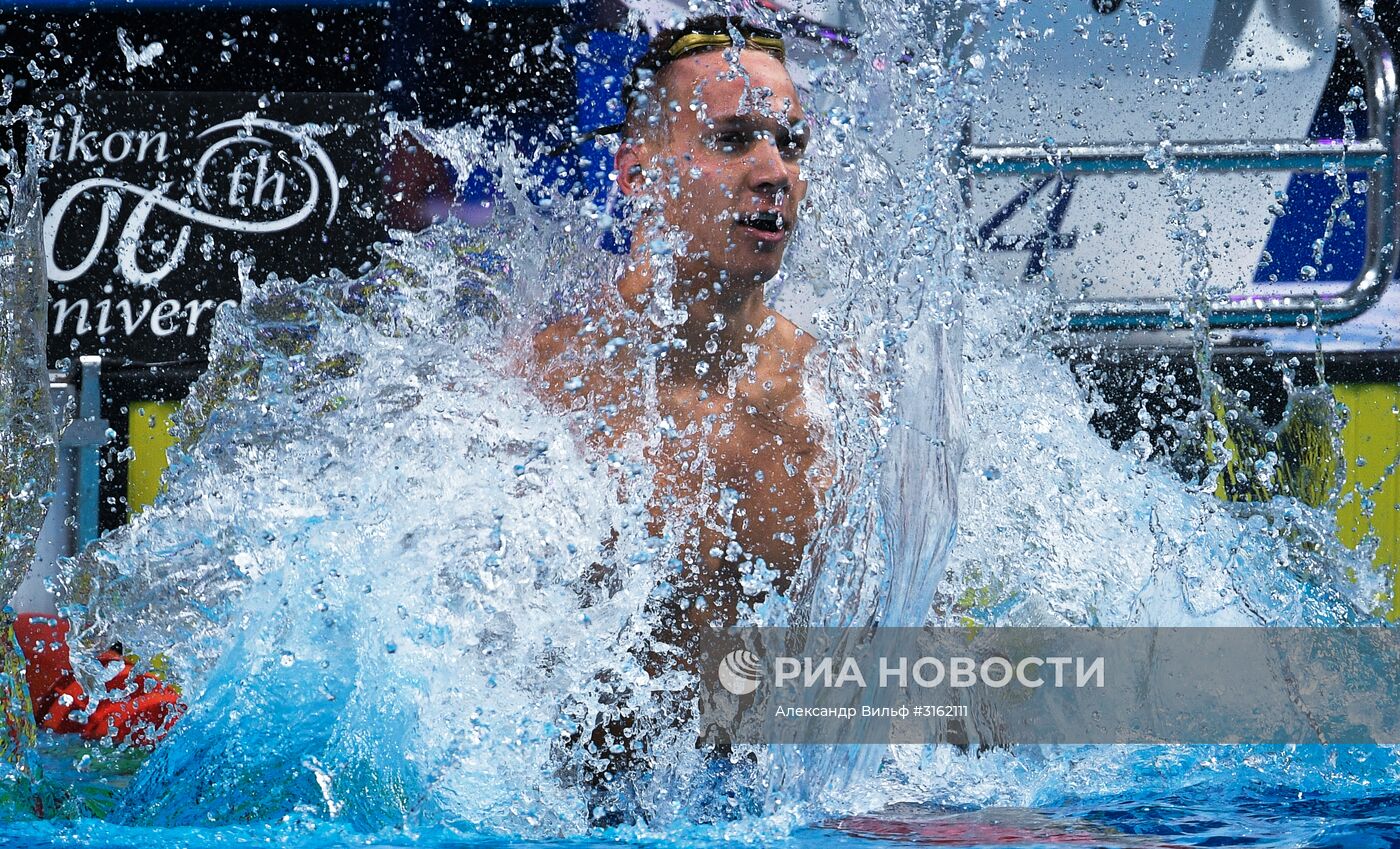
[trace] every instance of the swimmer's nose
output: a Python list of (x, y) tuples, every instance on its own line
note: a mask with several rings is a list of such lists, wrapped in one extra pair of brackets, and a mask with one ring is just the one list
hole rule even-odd
[(753, 153), (753, 163), (750, 172), (750, 182), (753, 189), (767, 193), (786, 192), (790, 187), (791, 180), (787, 166), (774, 142), (769, 140), (755, 145)]

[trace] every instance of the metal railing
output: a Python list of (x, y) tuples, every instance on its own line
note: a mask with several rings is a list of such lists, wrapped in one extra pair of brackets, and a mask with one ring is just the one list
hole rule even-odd
[(74, 512), (74, 552), (79, 551), (99, 536), (100, 448), (110, 441), (108, 422), (101, 417), (101, 357), (82, 355), (79, 359), (76, 418), (63, 430), (60, 441), (60, 465), (71, 462), (75, 467)]
[[(1375, 24), (1348, 14), (1345, 21), (1352, 49), (1365, 69), (1369, 138), (1347, 143), (1291, 141), (1108, 144), (1058, 147), (963, 145), (962, 156), (974, 175), (1003, 176), (1145, 172), (1160, 169), (1167, 157), (1178, 167), (1212, 171), (1365, 169), (1368, 173), (1366, 252), (1361, 272), (1344, 290), (1334, 293), (1228, 296), (1211, 299), (1207, 312), (1210, 328), (1296, 326), (1301, 318), (1307, 323), (1332, 324), (1356, 317), (1376, 303), (1396, 271), (1400, 221), (1395, 209), (1397, 194), (1397, 157), (1400, 153), (1400, 122), (1397, 118), (1397, 73), (1392, 48)], [(1069, 330), (1174, 329), (1190, 326), (1189, 317), (1169, 300), (1140, 298), (1073, 301), (1065, 304)]]
[(101, 448), (110, 441), (108, 422), (101, 416), (101, 357), (81, 356), (76, 368), (68, 372), (50, 372), (50, 390), (60, 426), (57, 485), (52, 508), (61, 510), (66, 520), (60, 524), (62, 540), (47, 540), (52, 552), (64, 557), (75, 554), (100, 535), (99, 518), (100, 500)]

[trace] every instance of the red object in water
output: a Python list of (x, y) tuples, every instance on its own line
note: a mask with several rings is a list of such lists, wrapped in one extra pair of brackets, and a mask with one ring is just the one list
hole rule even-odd
[(144, 673), (133, 675), (133, 664), (123, 659), (118, 650), (111, 649), (98, 656), (102, 663), (123, 662), (123, 669), (106, 683), (107, 690), (124, 694), (116, 698), (98, 700), (95, 705), (73, 676), (67, 641), (68, 623), (61, 618), (40, 614), (20, 614), (14, 625), (15, 636), (26, 659), (26, 676), (38, 727), (57, 733), (76, 733), (89, 740), (107, 739), (117, 743), (127, 742), (139, 745), (153, 745), (165, 735), (186, 709), (177, 692), (155, 676)]

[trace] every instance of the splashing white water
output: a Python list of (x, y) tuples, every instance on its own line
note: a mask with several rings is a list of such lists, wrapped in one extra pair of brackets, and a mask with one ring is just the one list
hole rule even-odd
[(118, 27), (117, 32), (118, 45), (126, 64), (126, 69), (129, 73), (139, 67), (153, 67), (157, 59), (164, 55), (165, 49), (163, 44), (158, 41), (152, 42), (143, 46), (138, 50), (132, 44), (125, 29)]
[[(944, 749), (896, 750), (883, 785), (871, 782), (884, 753), (877, 749), (752, 750), (753, 767), (720, 777), (695, 748), (695, 730), (659, 714), (684, 695), (685, 675), (654, 676), (639, 659), (650, 646), (654, 614), (647, 603), (668, 569), (673, 544), (646, 532), (651, 470), (631, 456), (589, 457), (578, 449), (574, 420), (548, 410), (519, 375), (517, 348), (560, 306), (585, 300), (614, 270), (592, 242), (610, 223), (593, 203), (561, 196), (538, 208), (527, 199), (545, 190), (514, 154), (492, 149), (477, 131), (418, 132), (465, 175), (478, 164), (498, 173), (509, 194), (493, 227), (472, 232), (451, 224), (405, 239), (367, 279), (247, 285), (245, 308), (220, 314), (212, 368), (182, 413), (182, 443), (161, 500), (68, 576), (67, 595), (89, 644), (119, 638), (146, 657), (163, 653), (194, 707), (125, 793), (118, 815), (126, 821), (174, 824), (270, 819), (306, 810), (368, 828), (446, 823), (507, 834), (568, 834), (587, 828), (593, 798), (579, 777), (588, 755), (569, 742), (624, 706), (650, 716), (647, 771), (619, 778), (653, 827), (743, 814), (738, 782), (781, 827), (921, 793), (975, 801), (1036, 799), (1036, 769), (1060, 756), (1017, 752), (974, 761)], [(952, 159), (974, 71), (962, 58), (979, 13), (905, 5), (871, 22), (856, 63), (818, 67), (811, 111), (821, 116), (810, 163), (808, 215), (788, 262), (790, 284), (824, 294), (815, 322), (829, 351), (822, 374), (838, 474), (791, 597), (753, 614), (761, 622), (920, 624), (934, 601), (950, 548), (963, 440), (973, 445), (963, 481), (964, 531), (940, 612), (989, 622), (1139, 624), (1338, 621), (1349, 608), (1309, 575), (1273, 570), (1286, 535), (1268, 540), (1162, 470), (1110, 450), (1091, 430), (1068, 370), (1023, 332), (1035, 306), (971, 282), (967, 220)], [(970, 438), (960, 428), (958, 301), (972, 289), (966, 324)], [(610, 576), (605, 594), (589, 579), (598, 563)], [(969, 789), (958, 796), (940, 776), (963, 776)]]

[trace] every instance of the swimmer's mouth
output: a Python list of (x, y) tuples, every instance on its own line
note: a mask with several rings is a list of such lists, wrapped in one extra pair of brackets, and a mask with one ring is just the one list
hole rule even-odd
[(745, 214), (738, 217), (738, 224), (763, 232), (773, 234), (785, 234), (788, 229), (788, 224), (778, 212), (758, 212)]

